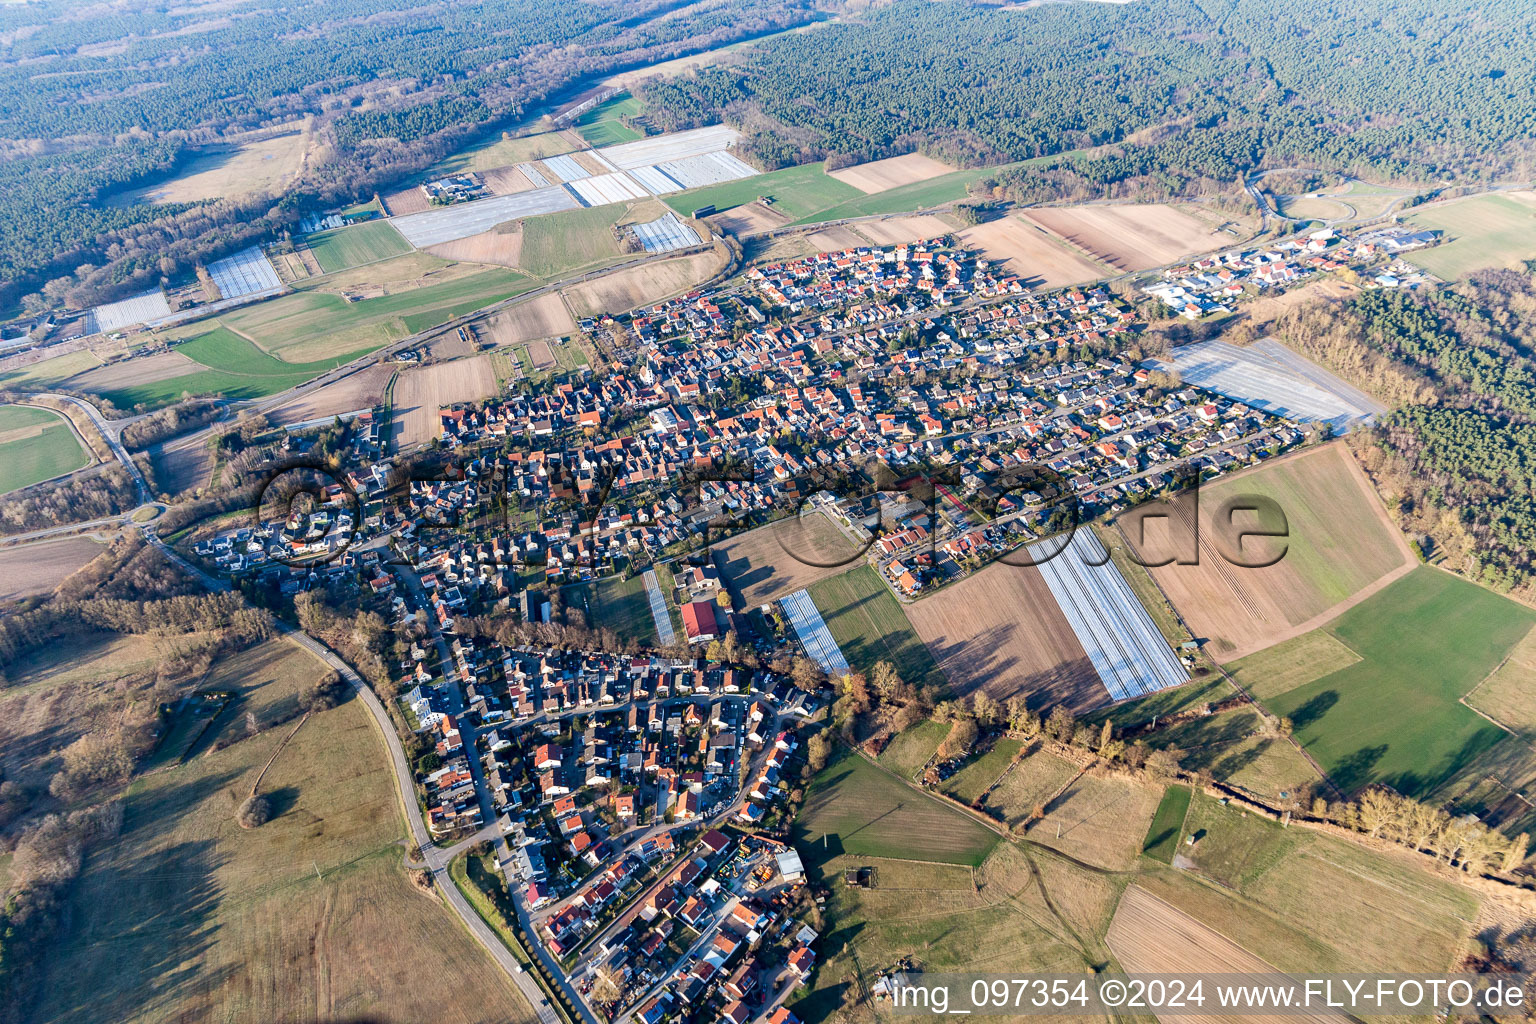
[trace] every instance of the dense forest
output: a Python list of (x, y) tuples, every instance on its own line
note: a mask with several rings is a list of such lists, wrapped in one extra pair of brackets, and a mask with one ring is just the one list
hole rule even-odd
[(1303, 165), (1416, 181), (1449, 174), (1495, 176), (1524, 169), (1536, 132), (1536, 54), (1528, 44), (1529, 11), (1518, 5), (1487, 5), (1468, 0), (1177, 0), (1122, 5), (1053, 3), (1018, 11), (901, 0), (866, 17), (795, 34), (751, 51), (740, 63), (645, 87), (655, 123), (675, 129), (724, 118), (747, 132), (751, 151), (774, 167), (823, 158), (838, 164), (917, 151), (969, 166), (1051, 157), (1045, 164), (1000, 171), (998, 185), (1023, 200), (1128, 195), (1158, 196), (1232, 188), (1244, 169)]
[[(278, 234), (315, 205), (355, 200), (424, 168), (477, 135), (517, 121), (530, 108), (596, 75), (662, 60), (822, 18), (807, 0), (533, 0), (520, 4), (434, 3), (404, 9), (385, 0), (305, 0), (275, 8), (244, 0), (209, 7), (48, 1), (0, 5), (0, 307), (30, 293), (31, 309), (63, 301), (81, 305), (143, 289), (208, 259)], [(174, 172), (198, 147), (273, 126), (298, 124), (315, 116), (319, 135), (309, 152), (303, 185), (293, 194), (183, 206), (107, 203), (127, 188)]]
[(1374, 427), (1354, 435), (1353, 445), (1404, 529), (1418, 538), (1425, 555), (1443, 557), (1448, 565), (1497, 588), (1536, 595), (1536, 339), (1536, 277), (1517, 271), (1484, 271), (1462, 283), (1419, 294), (1390, 291), (1365, 292), (1343, 307), (1315, 307), (1290, 311), (1273, 326), (1276, 337), (1397, 406)]

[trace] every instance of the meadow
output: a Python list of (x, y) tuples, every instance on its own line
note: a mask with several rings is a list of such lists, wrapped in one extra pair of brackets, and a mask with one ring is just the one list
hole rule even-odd
[(902, 781), (856, 754), (845, 754), (826, 768), (811, 784), (795, 832), (795, 843), (817, 864), (843, 854), (972, 866), (980, 864), (998, 841), (998, 837), (960, 811), (905, 785)]
[(949, 725), (931, 720), (925, 720), (914, 725), (893, 737), (877, 758), (879, 764), (904, 778), (910, 778), (924, 766), (933, 756), (949, 731)]
[(1174, 747), (1182, 751), (1181, 766), (1187, 770), (1208, 772), (1218, 781), (1246, 791), (1263, 800), (1281, 803), (1305, 787), (1318, 781), (1317, 773), (1290, 741), (1265, 724), (1261, 715), (1251, 707), (1243, 706), (1180, 723), (1149, 736), (1146, 741), (1153, 747)]
[(1021, 741), (1005, 737), (999, 739), (982, 755), (973, 759), (940, 786), (946, 794), (966, 804), (974, 804), (1001, 775), (1017, 755), (1022, 747)]
[[(1372, 782), (1384, 782), (1409, 795), (1425, 795), (1455, 778), (1482, 754), (1505, 739), (1505, 734), (1459, 701), (1495, 669), (1536, 624), (1536, 612), (1439, 569), (1420, 567), (1349, 610), (1323, 628), (1360, 659), (1264, 700), (1272, 712), (1289, 718), (1299, 739), (1341, 788), (1350, 793)], [(1254, 662), (1244, 659), (1233, 666), (1239, 682), (1275, 662), (1272, 654)], [(1325, 657), (1318, 668), (1330, 667)]]
[(612, 206), (586, 208), (528, 218), (523, 221), (523, 237), (519, 266), (534, 276), (546, 279), (561, 277), (582, 269), (618, 259), (622, 254), (615, 236), (616, 208)]
[(1080, 772), (1077, 765), (1044, 749), (1036, 749), (1025, 756), (987, 796), (982, 806), (985, 811), (1014, 828), (1022, 824), (1072, 780)]
[(626, 580), (610, 577), (591, 584), (582, 584), (568, 589), (565, 599), (566, 607), (584, 609), (588, 626), (594, 629), (611, 629), (622, 638), (653, 644), (658, 640), (642, 574), (636, 573)]
[[(772, 208), (792, 218), (802, 218), (806, 221), (833, 219), (820, 213), (840, 203), (865, 196), (861, 191), (827, 175), (822, 163), (813, 163), (770, 172), (754, 177), (696, 189), (666, 197), (665, 202), (676, 212), (685, 215), (710, 204), (720, 211), (756, 201), (759, 196), (772, 196), (775, 201)], [(898, 212), (903, 208), (898, 206), (888, 212)]]
[(1404, 219), (1414, 228), (1443, 232), (1443, 240), (1438, 246), (1408, 254), (1408, 260), (1444, 280), (1452, 280), (1484, 268), (1518, 267), (1522, 261), (1536, 258), (1536, 193), (1525, 191), (1484, 195), (1425, 207), (1409, 212)]
[(945, 677), (906, 617), (901, 606), (871, 567), (862, 564), (850, 571), (813, 583), (807, 590), (850, 666), (869, 673), (878, 661), (889, 661), (896, 667), (903, 680), (918, 686), (945, 687)]
[(93, 461), (63, 416), (49, 410), (27, 406), (3, 405), (0, 409), (0, 495), (88, 466)]
[(400, 803), (375, 727), (360, 703), (350, 701), (314, 716), (283, 748), (261, 785), (276, 811), (271, 822), (250, 831), (236, 825), (234, 811), (263, 766), (291, 731), (286, 725), (247, 736), (243, 712), (250, 709), (262, 723), (292, 711), (289, 699), (326, 671), (323, 665), (286, 641), (274, 641), (218, 662), (209, 684), (234, 690), (239, 709), (224, 712), (184, 765), (140, 776), (126, 792), (123, 834), (112, 846), (93, 852), (67, 897), (66, 928), (49, 952), (36, 1018), (59, 1022), (201, 1020), (232, 1014), (243, 1019), (365, 1019), (383, 1022), (531, 1020), (533, 1013), (510, 983), (436, 899), (413, 888), (402, 866)]
[(328, 274), (379, 261), (410, 252), (411, 247), (394, 227), (385, 220), (374, 220), (315, 233), (307, 237), (306, 243), (323, 271)]
[(1143, 843), (1143, 854), (1166, 864), (1171, 864), (1183, 834), (1183, 827), (1192, 796), (1191, 789), (1185, 785), (1170, 785), (1165, 789)]
[(1376, 851), (1297, 826), (1289, 828), (1203, 794), (1196, 794), (1185, 818), (1183, 834), (1195, 838), (1194, 846), (1180, 845), (1194, 872), (1219, 884), (1225, 891), (1161, 869), (1144, 874), (1138, 882), (1284, 971), (1438, 971), (1448, 968), (1475, 920), (1479, 901), (1473, 891), (1425, 869), (1417, 856), (1401, 850)]
[(640, 114), (645, 109), (641, 101), (627, 93), (621, 93), (586, 111), (577, 117), (574, 123), (575, 129), (590, 146), (598, 148), (636, 140), (643, 137), (640, 133), (624, 125), (620, 118)]

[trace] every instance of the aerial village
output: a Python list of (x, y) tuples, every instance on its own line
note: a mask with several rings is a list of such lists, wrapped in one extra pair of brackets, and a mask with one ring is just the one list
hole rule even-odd
[[(817, 934), (803, 922), (811, 896), (789, 836), (790, 795), (805, 775), (805, 743), (831, 699), (821, 682), (843, 670), (773, 609), (746, 606), (709, 549), (723, 535), (794, 515), (827, 517), (902, 601), (970, 574), (996, 557), (1059, 530), (1064, 506), (1084, 521), (1256, 462), (1315, 438), (1316, 430), (1117, 356), (1143, 327), (1132, 296), (1102, 286), (1046, 291), (941, 237), (920, 243), (834, 252), (749, 268), (737, 284), (583, 325), (612, 363), (478, 404), (441, 409), (441, 433), (427, 451), (385, 453), (375, 414), (327, 428), (344, 467), (287, 516), (190, 537), (186, 548), (206, 565), (280, 598), (319, 588), (342, 591), (418, 639), (391, 663), (431, 832), (446, 842), (485, 837), (530, 933), (589, 1004), (610, 1019), (793, 1022), (784, 1000), (815, 970)], [(1252, 294), (1347, 265), (1386, 275), (1394, 254), (1381, 240), (1354, 242), (1329, 231), (1171, 271), (1144, 293), (1198, 319)], [(560, 629), (595, 581), (644, 578), (648, 610), (619, 630), (589, 604), (580, 630)], [(296, 435), (283, 443), (301, 455), (314, 440)]]

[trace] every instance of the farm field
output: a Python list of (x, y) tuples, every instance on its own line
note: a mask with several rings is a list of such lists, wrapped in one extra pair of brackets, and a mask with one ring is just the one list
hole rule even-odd
[(521, 221), (513, 221), (496, 225), (490, 229), (467, 237), (455, 239), (431, 246), (423, 251), (447, 260), (497, 265), (513, 268), (518, 266), (522, 257), (523, 230)]
[(302, 169), (304, 155), (309, 139), (308, 132), (299, 130), (245, 143), (204, 147), (178, 168), (174, 178), (139, 188), (107, 200), (110, 205), (137, 203), (189, 203), (240, 196), (258, 192), (276, 192)]
[(1195, 880), (1159, 869), (1143, 875), (1141, 884), (1284, 971), (1440, 971), (1449, 968), (1475, 918), (1479, 901), (1475, 892), (1426, 869), (1420, 857), (1396, 848), (1374, 850), (1304, 828), (1288, 828), (1197, 792), (1183, 826), (1186, 835), (1201, 835), (1193, 848), (1181, 846), (1190, 870), (1236, 892), (1239, 901)]
[(1049, 287), (1060, 287), (1104, 278), (1113, 275), (1112, 269), (1049, 234), (1040, 227), (1016, 215), (1010, 215), (964, 229), (956, 234), (963, 244), (983, 250), (990, 259), (1003, 261), (1009, 271)]
[(425, 173), (425, 177), (434, 178), (461, 171), (483, 172), (570, 152), (579, 147), (562, 132), (542, 132), (519, 137), (497, 137), (447, 158)]
[(856, 754), (845, 754), (827, 767), (811, 784), (795, 827), (795, 846), (811, 851), (810, 858), (819, 863), (841, 854), (977, 866), (998, 841), (998, 837), (963, 813), (913, 789)]
[(1193, 794), (1188, 785), (1169, 785), (1165, 790), (1156, 810), (1143, 845), (1143, 854), (1166, 864), (1171, 864), (1176, 853), (1183, 833), (1183, 826)]
[(768, 195), (775, 199), (773, 209), (793, 218), (804, 218), (843, 200), (862, 195), (859, 190), (828, 175), (820, 162), (766, 173), (753, 177), (692, 190), (668, 196), (664, 201), (675, 211), (684, 216), (707, 204), (723, 210), (754, 202), (760, 196)]
[(71, 424), (61, 414), (45, 409), (28, 406), (0, 405), (0, 494), (11, 492), (90, 465), (93, 459), (77, 437)]
[(643, 137), (640, 133), (624, 125), (620, 119), (641, 113), (645, 106), (636, 98), (624, 92), (580, 114), (574, 122), (575, 130), (590, 146), (599, 147), (633, 141)]
[(382, 263), (302, 283), (294, 293), (225, 314), (218, 321), (280, 358), (291, 362), (320, 361), (344, 352), (348, 359), (535, 287), (535, 281), (509, 270), (447, 265), (430, 256), (412, 254)]
[[(1167, 564), (1149, 570), (1210, 655), (1220, 662), (1231, 661), (1322, 624), (1347, 602), (1409, 570), (1415, 560), (1345, 446), (1332, 444), (1220, 479), (1199, 489), (1198, 565)], [(1145, 561), (1156, 562), (1175, 555), (1189, 561), (1195, 512), (1188, 497), (1169, 503), (1148, 504), (1120, 518), (1119, 526), (1128, 546)], [(1260, 538), (1247, 542), (1241, 557), (1224, 538), (1232, 532), (1219, 525), (1224, 502), (1256, 496), (1272, 499), (1284, 516), (1284, 522), (1264, 513), (1263, 527), (1289, 530), (1284, 539)], [(1283, 549), (1280, 561), (1254, 569), (1234, 564), (1228, 557), (1267, 561)], [(1242, 513), (1232, 523), (1239, 530), (1260, 526), (1256, 513)]]
[[(216, 392), (231, 400), (261, 398), (287, 390), (363, 353), (349, 352), (327, 360), (310, 363), (289, 363), (266, 353), (245, 338), (223, 326), (215, 327), (177, 346), (175, 352), (198, 365), (194, 372), (176, 376), (131, 383), (132, 377), (97, 392), (120, 408), (131, 409), (137, 406), (153, 407), (177, 401), (184, 393), (203, 394)], [(203, 327), (222, 321), (208, 321)]]
[[(1448, 573), (1421, 566), (1330, 622), (1324, 629), (1363, 659), (1264, 700), (1271, 712), (1291, 718), (1296, 736), (1342, 789), (1350, 793), (1371, 782), (1385, 782), (1406, 795), (1425, 796), (1456, 779), (1481, 754), (1508, 740), (1504, 733), (1458, 701), (1497, 667), (1536, 624), (1536, 612)], [(1241, 681), (1246, 663), (1234, 666)]]
[(1133, 866), (1140, 855), (1162, 795), (1162, 788), (1117, 775), (1103, 775), (1090, 772), (1081, 776), (1045, 808), (1045, 816), (1030, 825), (1027, 835), (1030, 840), (1097, 867), (1115, 870), (1126, 870)]
[(1022, 693), (1034, 708), (1062, 703), (1080, 711), (1103, 703), (1104, 691), (1095, 670), (1037, 568), (998, 563), (907, 606), (906, 615), (948, 679), (953, 693), (962, 697), (980, 688), (999, 701)]
[(925, 181), (952, 173), (955, 168), (919, 153), (913, 153), (846, 167), (829, 173), (830, 177), (852, 186), (866, 194), (879, 193), (893, 188)]
[(1161, 204), (1130, 204), (1030, 208), (1022, 214), (1023, 218), (1038, 224), (1121, 272), (1148, 269), (1177, 261), (1187, 256), (1216, 249), (1235, 241), (1232, 237), (1213, 230), (1201, 220), (1175, 207)]
[(1509, 652), (1505, 661), (1467, 696), (1468, 703), (1528, 740), (1536, 738), (1536, 701), (1532, 700), (1531, 686), (1536, 677), (1536, 626)]
[(398, 445), (425, 443), (442, 433), (438, 415), (441, 407), (455, 403), (483, 400), (496, 394), (497, 386), (493, 367), (489, 354), (407, 369), (398, 374), (393, 393), (393, 415), (396, 426), (393, 440)]
[(0, 547), (0, 601), (9, 601), (28, 596), (49, 593), (66, 577), (92, 560), (106, 548), (101, 543), (85, 537), (68, 537), (28, 543), (24, 545)]
[[(862, 221), (851, 227), (842, 229), (854, 233), (875, 244), (884, 246), (954, 235), (954, 230), (946, 221), (935, 215), (918, 215), (905, 217), (893, 217), (872, 221)], [(834, 228), (827, 230), (836, 232), (840, 229)]]
[(908, 780), (931, 759), (949, 731), (949, 724), (926, 720), (914, 725), (893, 737), (877, 758), (879, 764)]
[(695, 287), (710, 279), (724, 267), (727, 257), (720, 245), (711, 250), (648, 263), (592, 278), (562, 290), (571, 310), (576, 316), (595, 316), (622, 312), (653, 303)]
[(1518, 267), (1522, 261), (1536, 257), (1536, 192), (1520, 191), (1485, 195), (1423, 207), (1408, 213), (1403, 219), (1414, 228), (1443, 232), (1444, 240), (1434, 247), (1408, 254), (1406, 259), (1438, 277), (1447, 280), (1463, 277), (1477, 269)]
[(546, 279), (558, 278), (582, 269), (618, 259), (622, 254), (613, 229), (616, 219), (613, 207), (599, 206), (526, 219), (522, 226), (521, 268), (534, 276)]
[(987, 752), (969, 762), (961, 770), (944, 782), (940, 788), (948, 795), (966, 804), (974, 804), (992, 784), (996, 782), (1022, 748), (1020, 741), (1004, 737), (997, 740)]
[(853, 543), (821, 513), (813, 513), (802, 518), (785, 520), (711, 543), (711, 554), (725, 582), (739, 602), (739, 610), (750, 610), (839, 573), (856, 563), (859, 553)]
[(382, 403), (385, 388), (395, 371), (389, 364), (373, 364), (365, 367), (338, 381), (304, 393), (298, 398), (265, 413), (269, 422), (280, 425), (299, 423), (377, 406)]
[(551, 292), (517, 304), (491, 318), (477, 328), (483, 337), (498, 346), (523, 344), (534, 340), (568, 336), (576, 332), (576, 326), (560, 294)]
[[(128, 789), (122, 838), (92, 856), (68, 897), (68, 929), (50, 954), (37, 1016), (58, 1022), (211, 1019), (220, 1008), (239, 1006), (253, 1017), (268, 1020), (365, 1015), (378, 1020), (531, 1020), (533, 1014), (513, 987), (437, 900), (413, 889), (400, 863), (400, 805), (373, 726), (359, 703), (351, 702), (321, 713), (296, 734), (262, 781), (277, 813), (258, 830), (241, 830), (232, 813), (240, 797), (289, 730), (281, 727), (199, 755), (180, 767), (140, 778)], [(310, 659), (305, 683), (324, 670)], [(428, 965), (418, 955), (426, 947), (435, 951)]]
[[(1158, 367), (1176, 371), (1184, 381), (1232, 397), (1269, 413), (1301, 421), (1317, 420), (1330, 423), (1338, 435), (1369, 422), (1386, 411), (1385, 406), (1269, 337), (1245, 347), (1234, 346), (1218, 339), (1179, 347), (1171, 360), (1157, 360)], [(1282, 304), (1283, 297), (1263, 301)]]
[(945, 679), (926, 647), (916, 634), (898, 602), (870, 566), (861, 564), (854, 569), (811, 584), (809, 593), (843, 655), (851, 667), (869, 673), (878, 661), (890, 661), (904, 680), (918, 686), (945, 686)]
[[(788, 223), (787, 215), (753, 201), (749, 201), (731, 208), (725, 212), (709, 215), (705, 220), (721, 232), (739, 236), (769, 231), (783, 226)], [(687, 211), (677, 211), (680, 213), (688, 212), (699, 207), (692, 207)]]
[(325, 274), (330, 274), (408, 253), (411, 247), (388, 221), (374, 220), (324, 231), (308, 236), (306, 243)]
[[(1085, 957), (1044, 904), (1022, 854), (1003, 844), (975, 873), (967, 869), (851, 855), (826, 859), (810, 871), (810, 878), (832, 891), (823, 915), (834, 924), (817, 941), (817, 969), (808, 984), (790, 997), (789, 1007), (802, 1021), (871, 1020), (866, 1009), (858, 1017), (839, 1014), (857, 978), (866, 990), (874, 981), (874, 971), (908, 957), (928, 971), (968, 972), (1083, 971)], [(1098, 880), (1080, 873), (1059, 879), (1053, 865), (1041, 865), (1049, 871), (1052, 896), (1075, 910), (1080, 906), (1095, 909), (1112, 906), (1112, 896)], [(844, 871), (872, 868), (878, 880), (874, 888), (853, 888), (843, 882)], [(1076, 925), (1097, 933), (1095, 925), (1077, 920)], [(815, 850), (801, 849), (808, 865)]]
[[(1115, 913), (1106, 940), (1125, 971), (1136, 974), (1214, 973), (1219, 974), (1258, 974), (1275, 973), (1272, 966), (1211, 928), (1136, 885), (1128, 887)], [(1353, 1019), (1343, 1014), (1321, 1010), (1311, 1013), (1295, 1015), (1294, 1019), (1322, 1024), (1344, 1024)], [(1164, 1012), (1156, 1015), (1160, 1024), (1192, 1024), (1209, 1019), (1200, 1015)], [(1228, 1015), (1223, 1020), (1263, 1021), (1262, 1015)]]
[(47, 387), (61, 382), (72, 376), (102, 365), (102, 360), (89, 350), (84, 349), (47, 358), (13, 369), (0, 372), (0, 384), (26, 388)]
[(1326, 629), (1317, 629), (1266, 648), (1226, 666), (1234, 679), (1258, 700), (1265, 701), (1317, 679), (1360, 662), (1362, 658)]
[(858, 248), (868, 244), (869, 240), (856, 232), (849, 226), (833, 226), (801, 236), (816, 252), (832, 252)]
[(1075, 776), (1079, 770), (1077, 765), (1044, 749), (1036, 749), (1024, 757), (986, 798), (982, 807), (1013, 828), (1017, 828)]
[(1290, 195), (1277, 197), (1277, 208), (1282, 215), (1297, 220), (1336, 221), (1350, 218), (1354, 211), (1347, 202), (1324, 195), (1308, 195)]

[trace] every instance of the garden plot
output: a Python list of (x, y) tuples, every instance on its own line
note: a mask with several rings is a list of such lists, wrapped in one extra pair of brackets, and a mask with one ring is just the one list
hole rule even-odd
[(806, 589), (786, 595), (780, 602), (808, 656), (818, 664), (830, 675), (835, 677), (847, 674), (850, 668)]
[(1176, 370), (1185, 382), (1204, 387), (1279, 416), (1301, 421), (1322, 421), (1330, 423), (1338, 434), (1369, 423), (1386, 408), (1350, 385), (1268, 337), (1244, 348), (1216, 340), (1176, 348), (1171, 361), (1153, 361), (1159, 368)]
[(1046, 559), (1039, 565), (1042, 575), (1112, 699), (1117, 701), (1137, 697), (1186, 682), (1190, 676), (1090, 530), (1076, 530), (1064, 549), (1058, 539), (1030, 545), (1029, 552), (1034, 559)]
[(231, 299), (280, 292), (284, 286), (260, 247), (250, 247), (233, 255), (209, 264), (208, 272), (224, 299)]
[(109, 333), (170, 315), (171, 311), (162, 291), (157, 288), (133, 297), (93, 308), (86, 316), (86, 334)]
[(647, 198), (650, 194), (621, 171), (574, 181), (568, 181), (566, 187), (574, 192), (583, 205), (591, 207), (619, 203), (634, 199)]
[(639, 183), (653, 195), (662, 195), (682, 190), (684, 186), (653, 165), (630, 169), (630, 177)]
[(695, 188), (754, 177), (758, 171), (728, 153), (715, 152), (657, 164), (658, 169), (687, 188)]
[(512, 195), (500, 196), (459, 204), (443, 209), (394, 218), (391, 222), (414, 247), (421, 248), (478, 234), (506, 221), (577, 208), (580, 204), (572, 193), (562, 186), (552, 186)]
[(700, 240), (692, 228), (682, 222), (674, 213), (669, 212), (657, 220), (646, 223), (634, 225), (633, 230), (646, 252), (666, 252), (699, 244)]
[(723, 124), (704, 128), (668, 134), (602, 148), (594, 152), (616, 168), (625, 170), (719, 152), (728, 149), (738, 141), (741, 135)]
[(565, 182), (572, 182), (590, 177), (592, 173), (584, 167), (569, 155), (545, 157), (542, 161), (544, 168), (556, 175)]

